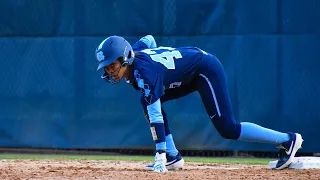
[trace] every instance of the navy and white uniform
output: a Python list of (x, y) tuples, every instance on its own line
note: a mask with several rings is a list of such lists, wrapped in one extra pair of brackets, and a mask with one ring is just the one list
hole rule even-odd
[[(156, 127), (151, 130), (153, 137), (156, 142), (164, 142), (163, 136), (170, 134), (170, 130), (167, 121), (167, 117), (164, 110), (161, 108), (161, 104), (169, 100), (176, 99), (184, 96), (193, 92), (198, 91), (200, 95), (209, 117), (219, 133), (225, 138), (232, 139), (239, 139), (241, 129), (241, 125), (235, 121), (232, 114), (232, 110), (227, 88), (226, 77), (223, 67), (216, 57), (196, 47), (181, 47), (177, 48), (163, 47), (156, 47), (153, 38), (143, 38), (132, 46), (133, 50), (137, 53), (132, 66), (132, 73), (130, 81), (134, 87), (142, 92), (141, 103), (150, 123), (151, 127)], [(164, 124), (164, 130), (165, 134), (161, 134), (162, 128), (159, 124)]]

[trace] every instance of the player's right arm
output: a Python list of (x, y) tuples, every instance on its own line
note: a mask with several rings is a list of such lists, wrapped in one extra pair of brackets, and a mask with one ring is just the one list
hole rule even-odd
[(146, 107), (148, 118), (149, 116), (150, 127), (153, 139), (156, 144), (156, 151), (166, 151), (165, 138), (165, 133), (163, 115), (162, 115), (160, 98), (164, 93), (163, 78), (161, 73), (150, 70), (140, 69), (142, 70), (135, 70), (134, 75), (138, 86), (141, 90), (142, 94), (141, 101)]
[(139, 51), (145, 49), (154, 48), (158, 47), (157, 46), (156, 42), (153, 36), (151, 35), (147, 35), (143, 37), (132, 46), (133, 50), (135, 51)]

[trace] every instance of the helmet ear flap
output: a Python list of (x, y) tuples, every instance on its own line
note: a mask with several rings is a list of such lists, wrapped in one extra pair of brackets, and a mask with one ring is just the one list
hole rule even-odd
[(135, 55), (133, 51), (128, 51), (128, 53), (127, 57), (121, 57), (120, 61), (122, 65), (130, 65), (132, 63), (132, 59), (133, 59)]

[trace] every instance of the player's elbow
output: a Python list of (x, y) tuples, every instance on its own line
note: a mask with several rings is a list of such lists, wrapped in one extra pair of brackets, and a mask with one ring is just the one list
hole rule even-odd
[(156, 42), (153, 36), (151, 35), (147, 35), (143, 37), (140, 39), (140, 40), (146, 44), (148, 48), (156, 48), (157, 46)]

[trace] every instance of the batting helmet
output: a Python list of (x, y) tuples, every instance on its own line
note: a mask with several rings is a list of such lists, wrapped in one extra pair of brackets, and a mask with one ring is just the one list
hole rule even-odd
[(98, 70), (112, 63), (117, 59), (119, 58), (121, 64), (124, 65), (131, 65), (134, 59), (134, 54), (133, 50), (131, 46), (123, 37), (117, 36), (111, 36), (102, 41), (96, 50), (96, 60), (97, 58), (99, 64), (97, 70)]

